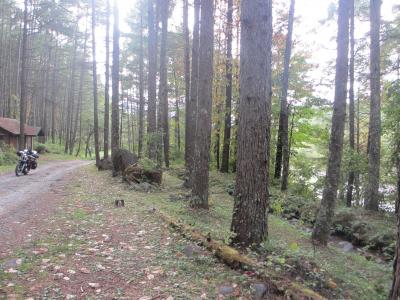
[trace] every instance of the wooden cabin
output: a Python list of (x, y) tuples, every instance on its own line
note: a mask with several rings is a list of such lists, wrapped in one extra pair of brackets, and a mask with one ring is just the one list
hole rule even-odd
[[(20, 133), (20, 125), (19, 121), (15, 119), (5, 118), (0, 118), (0, 143), (4, 143), (10, 145), (16, 149), (18, 148), (18, 144)], [(35, 137), (44, 137), (44, 131), (39, 127), (33, 127), (25, 124), (25, 148), (33, 148), (33, 141)]]

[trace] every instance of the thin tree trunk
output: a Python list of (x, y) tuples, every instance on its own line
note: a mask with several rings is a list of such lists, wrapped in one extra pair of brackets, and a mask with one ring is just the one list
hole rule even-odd
[(161, 127), (164, 155), (164, 162), (166, 167), (169, 168), (169, 133), (168, 110), (168, 102), (167, 63), (167, 47), (168, 25), (168, 20), (169, 0), (160, 1), (160, 14), (162, 26), (161, 38), (160, 53), (160, 74), (159, 97), (159, 101), (161, 117)]
[(96, 165), (98, 166), (100, 162), (99, 147), (99, 138), (98, 115), (98, 106), (97, 73), (96, 50), (95, 27), (96, 29), (96, 0), (92, 0), (92, 46), (93, 68), (93, 86), (94, 108), (94, 133), (95, 151)]
[(380, 83), (380, 22), (381, 0), (370, 0), (370, 21), (371, 31), (370, 60), (370, 86), (371, 90), (370, 101), (369, 139), (368, 156), (368, 181), (365, 192), (365, 207), (369, 210), (377, 211), (379, 206), (379, 189), (380, 167), (380, 152), (381, 132)]
[(110, 14), (111, 16), (110, 0), (106, 0), (106, 35), (105, 44), (106, 49), (105, 72), (105, 92), (104, 115), (104, 132), (103, 136), (104, 148), (104, 153), (103, 155), (105, 159), (109, 157), (109, 105), (110, 101), (109, 96), (109, 92), (110, 70)]
[[(221, 142), (221, 124), (220, 115), (222, 110), (221, 105), (222, 104), (218, 104), (217, 107), (217, 111), (216, 113), (218, 117), (215, 125), (215, 143), (214, 148), (215, 158), (217, 166), (217, 170), (220, 170), (221, 166), (220, 154)], [(215, 94), (217, 98), (218, 96), (218, 92), (216, 90)]]
[(339, 5), (337, 49), (335, 88), (335, 97), (333, 107), (332, 125), (331, 132), (329, 150), (329, 157), (322, 199), (320, 207), (317, 216), (312, 235), (312, 240), (320, 244), (326, 245), (329, 237), (334, 211), (340, 177), (340, 173), (343, 145), (344, 132), (346, 112), (346, 101), (348, 73), (349, 27), (349, 20), (350, 8), (348, 0), (339, 0)]
[[(354, 15), (354, 0), (350, 0), (350, 60), (349, 79), (350, 83), (349, 90), (349, 140), (351, 155), (354, 156), (355, 150), (355, 118), (354, 95), (354, 69), (355, 41), (354, 32), (355, 28)], [(352, 206), (354, 183), (355, 179), (354, 164), (353, 159), (350, 165), (350, 170), (348, 178), (346, 197), (346, 204), (348, 208)]]
[(197, 122), (195, 139), (194, 164), (193, 172), (191, 181), (193, 185), (192, 190), (191, 206), (197, 208), (203, 208), (208, 209), (209, 166), (211, 138), (211, 134), (212, 98), (213, 72), (213, 54), (214, 32), (214, 0), (202, 0), (201, 5), (201, 23), (200, 36), (199, 63), (198, 94), (198, 105)]
[(24, 22), (23, 29), (22, 47), (21, 78), (21, 83), (20, 106), (20, 132), (18, 148), (22, 151), (25, 146), (25, 134), (26, 112), (26, 108), (27, 82), (27, 41), (28, 35), (27, 37), (28, 25), (28, 0), (24, 0), (24, 11), (23, 24)]
[(288, 187), (289, 167), (290, 152), (289, 149), (288, 124), (289, 116), (287, 96), (288, 92), (289, 79), (290, 63), (292, 48), (292, 39), (294, 18), (295, 4), (295, 0), (291, 0), (290, 8), (289, 13), (288, 28), (288, 32), (286, 42), (284, 68), (284, 72), (282, 78), (281, 108), (282, 124), (281, 138), (282, 148), (282, 165), (283, 163), (282, 173), (281, 190), (286, 191)]
[(230, 144), (231, 132), (231, 125), (232, 103), (232, 85), (233, 81), (232, 70), (232, 53), (233, 19), (233, 0), (227, 0), (227, 22), (226, 27), (227, 32), (226, 34), (227, 38), (226, 69), (226, 95), (225, 112), (224, 133), (223, 146), (221, 168), (221, 172), (229, 173)]
[(258, 0), (241, 0), (241, 37), (240, 60), (240, 92), (239, 115), (237, 150), (237, 169), (234, 206), (231, 229), (235, 235), (231, 243), (247, 247), (260, 244), (268, 235), (267, 215), (268, 199), (268, 183), (269, 139), (271, 107), (271, 53), (272, 31), (272, 1)]
[(139, 70), (139, 121), (138, 144), (138, 157), (140, 158), (142, 157), (143, 149), (144, 123), (144, 108), (145, 104), (144, 95), (144, 64), (143, 41), (143, 18), (141, 14), (140, 21), (140, 37)]
[(192, 174), (194, 166), (195, 145), (196, 125), (197, 116), (198, 96), (199, 65), (199, 50), (200, 20), (199, 22), (200, 14), (200, 0), (194, 0), (194, 23), (193, 32), (192, 55), (192, 68), (191, 77), (190, 96), (189, 101), (187, 104), (187, 108), (186, 115), (187, 113), (186, 124), (186, 151), (185, 155), (186, 159), (186, 166), (187, 180), (185, 183), (185, 187), (192, 187)]
[(113, 53), (112, 76), (112, 123), (111, 149), (113, 155), (119, 148), (119, 138), (120, 140), (119, 131), (119, 40), (120, 36), (119, 25), (119, 18), (118, 1), (114, 0), (114, 19), (113, 42)]
[(156, 27), (154, 13), (154, 4), (155, 0), (149, 0), (148, 3), (148, 71), (148, 113), (147, 117), (148, 153), (148, 157), (153, 160), (155, 160), (157, 156), (157, 150), (156, 139), (157, 129), (156, 112), (157, 108), (156, 97), (157, 56), (157, 42)]
[(178, 153), (180, 153), (181, 149), (181, 145), (180, 126), (180, 112), (179, 105), (180, 101), (179, 96), (179, 89), (177, 77), (175, 68), (174, 67), (173, 73), (174, 77), (175, 89), (175, 99), (176, 97), (175, 106), (176, 115), (175, 118), (175, 143)]
[[(185, 165), (188, 161), (187, 157), (188, 149), (187, 150), (188, 140), (187, 142), (188, 134), (188, 128), (187, 126), (189, 118), (189, 112), (188, 108), (190, 99), (190, 39), (189, 35), (188, 16), (188, 0), (183, 0), (183, 23), (184, 45), (184, 59), (185, 93), (185, 149)], [(180, 145), (179, 150), (180, 152)]]

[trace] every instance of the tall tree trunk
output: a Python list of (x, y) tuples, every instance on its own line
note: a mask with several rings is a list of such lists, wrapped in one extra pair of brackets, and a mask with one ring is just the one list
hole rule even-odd
[(365, 209), (377, 211), (379, 204), (379, 190), (380, 168), (380, 152), (381, 130), (380, 85), (380, 22), (381, 0), (370, 0), (370, 23), (371, 29), (370, 34), (371, 38), (370, 53), (370, 86), (371, 90), (370, 101), (369, 139), (368, 156), (368, 181), (365, 192)]
[[(357, 129), (356, 148), (357, 153), (359, 156), (360, 150), (360, 97), (358, 92), (357, 105)], [(360, 173), (357, 171), (355, 174), (355, 182), (354, 180), (355, 189), (356, 205), (359, 206), (360, 204)]]
[(157, 54), (157, 40), (155, 19), (154, 12), (154, 4), (155, 0), (149, 0), (148, 3), (148, 108), (147, 117), (148, 153), (148, 157), (153, 160), (155, 160), (157, 156), (157, 152), (156, 137), (157, 130), (156, 111), (157, 107), (156, 98)]
[[(79, 29), (77, 24), (75, 28), (74, 39), (74, 44), (71, 63), (70, 68), (70, 79), (68, 94), (67, 110), (66, 114), (65, 135), (65, 142), (64, 152), (66, 155), (69, 151), (70, 140), (72, 135), (72, 128), (73, 116), (75, 97), (75, 88), (76, 66), (76, 61), (78, 46), (78, 31)], [(77, 17), (76, 23), (80, 22), (79, 21), (80, 17)]]
[(295, 0), (291, 0), (288, 23), (288, 30), (285, 49), (284, 68), (282, 79), (281, 106), (282, 130), (280, 134), (281, 135), (282, 153), (282, 162), (283, 166), (282, 173), (281, 190), (286, 191), (288, 187), (289, 167), (290, 153), (289, 148), (288, 125), (289, 116), (287, 96), (288, 92), (289, 76), (290, 67), (290, 63), (292, 48), (292, 38), (294, 18), (295, 4)]
[(119, 18), (118, 1), (114, 0), (114, 6), (113, 10), (114, 14), (113, 44), (113, 53), (112, 76), (112, 120), (112, 124), (111, 149), (113, 155), (119, 148), (119, 142), (120, 138), (119, 131), (119, 49), (119, 40), (120, 36), (119, 25)]
[[(187, 127), (189, 115), (188, 112), (188, 107), (190, 99), (190, 39), (189, 35), (188, 16), (188, 0), (183, 0), (183, 23), (184, 45), (184, 66), (185, 88), (185, 144), (185, 164), (187, 161), (187, 153), (188, 153), (187, 149), (188, 141), (187, 143), (188, 133), (188, 127)], [(179, 150), (180, 152), (180, 145)]]
[(194, 164), (193, 172), (191, 181), (193, 185), (192, 190), (191, 206), (197, 208), (204, 208), (208, 209), (209, 164), (210, 156), (211, 134), (212, 96), (213, 74), (213, 53), (214, 31), (214, 0), (201, 0), (201, 22), (200, 36), (199, 63), (198, 94), (198, 103), (197, 122), (195, 139)]
[[(349, 140), (351, 155), (354, 156), (355, 152), (355, 116), (354, 93), (354, 79), (355, 47), (355, 41), (354, 30), (355, 32), (354, 0), (350, 0), (350, 55), (349, 78), (350, 83), (349, 88)], [(355, 178), (354, 164), (353, 159), (350, 165), (350, 171), (348, 177), (347, 189), (346, 196), (346, 203), (347, 207), (351, 207), (352, 205), (354, 184)]]
[(104, 146), (104, 155), (103, 153), (104, 158), (108, 158), (109, 154), (109, 105), (110, 101), (109, 96), (109, 92), (110, 70), (110, 14), (111, 16), (110, 0), (106, 0), (106, 35), (105, 44), (106, 49), (105, 72), (105, 92), (104, 115), (104, 134), (103, 138)]
[(192, 176), (194, 165), (195, 142), (198, 99), (198, 91), (199, 69), (199, 50), (200, 20), (199, 22), (200, 14), (200, 0), (194, 0), (194, 23), (193, 32), (192, 55), (192, 68), (191, 77), (190, 96), (189, 100), (187, 104), (186, 119), (186, 124), (185, 128), (186, 136), (186, 151), (185, 155), (186, 159), (186, 171), (188, 180), (184, 183), (188, 187), (192, 187)]
[(164, 155), (164, 162), (166, 167), (169, 168), (169, 133), (168, 110), (168, 101), (167, 62), (167, 46), (168, 26), (168, 22), (169, 0), (160, 1), (160, 14), (162, 26), (161, 38), (160, 53), (160, 72), (159, 95), (159, 101), (161, 117), (161, 127)]
[(92, 0), (92, 46), (93, 68), (93, 82), (94, 116), (94, 133), (95, 151), (96, 165), (99, 165), (100, 161), (99, 150), (99, 139), (98, 116), (98, 104), (97, 81), (97, 73), (96, 50), (96, 41), (95, 37), (96, 19), (96, 0)]
[(24, 0), (24, 5), (23, 30), (22, 45), (21, 79), (20, 109), (20, 132), (18, 148), (22, 151), (25, 147), (25, 133), (26, 113), (26, 109), (27, 81), (27, 55), (28, 21), (28, 0)]
[[(143, 149), (144, 123), (144, 108), (145, 104), (144, 95), (144, 65), (143, 42), (143, 18), (141, 14), (140, 21), (140, 35), (139, 70), (139, 121), (138, 144), (138, 157), (140, 158), (142, 157)], [(142, 10), (143, 12), (143, 6), (142, 8), (141, 6)]]
[(312, 239), (319, 244), (326, 245), (328, 240), (332, 222), (340, 177), (340, 171), (342, 155), (345, 122), (346, 110), (346, 104), (348, 69), (349, 35), (349, 22), (350, 8), (348, 0), (339, 0), (339, 7), (338, 25), (337, 48), (336, 72), (335, 85), (335, 93), (329, 150), (329, 157), (322, 199), (320, 207), (317, 216), (312, 235)]
[(78, 93), (78, 102), (76, 112), (75, 111), (74, 126), (72, 136), (69, 147), (70, 155), (73, 155), (73, 151), (74, 149), (77, 131), (80, 120), (79, 116), (81, 112), (82, 101), (83, 99), (83, 86), (85, 77), (86, 57), (87, 43), (88, 35), (87, 28), (86, 26), (85, 34), (83, 51), (83, 55), (81, 63), (80, 75), (80, 79)]
[(231, 125), (232, 103), (232, 84), (233, 80), (232, 71), (232, 52), (233, 12), (233, 0), (227, 0), (227, 16), (226, 31), (227, 41), (226, 48), (227, 46), (226, 59), (226, 95), (225, 112), (224, 133), (223, 146), (221, 168), (221, 172), (229, 173), (230, 144), (231, 132)]
[(268, 195), (268, 156), (271, 107), (271, 52), (272, 30), (272, 0), (241, 0), (241, 19), (240, 78), (240, 94), (237, 151), (237, 169), (234, 205), (231, 230), (236, 234), (231, 243), (243, 246), (259, 245), (268, 235), (267, 219)]
[(391, 290), (389, 298), (392, 300), (396, 300), (400, 298), (400, 208), (399, 210), (400, 202), (400, 143), (397, 146), (397, 154), (396, 152), (397, 157), (396, 161), (397, 175), (397, 194), (396, 205), (397, 227), (397, 241), (394, 261), (393, 268), (393, 281)]

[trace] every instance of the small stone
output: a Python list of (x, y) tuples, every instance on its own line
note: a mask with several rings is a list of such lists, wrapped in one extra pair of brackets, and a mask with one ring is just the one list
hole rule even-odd
[(80, 269), (80, 272), (84, 274), (90, 274), (90, 270), (84, 267)]
[(42, 263), (45, 264), (49, 263), (50, 261), (50, 259), (42, 259)]
[(100, 284), (98, 283), (88, 283), (89, 287), (94, 288), (92, 289), (96, 289), (100, 287)]
[(147, 275), (147, 279), (150, 280), (152, 280), (156, 277), (152, 274), (148, 274), (150, 275)]
[(228, 295), (234, 293), (235, 289), (231, 286), (221, 286), (220, 288), (219, 286), (218, 292), (219, 294), (224, 295)]
[(73, 300), (77, 298), (75, 295), (67, 294), (66, 296), (66, 300)]
[(73, 274), (72, 275), (76, 274), (76, 271), (74, 270), (69, 270), (67, 271), (69, 274)]
[(267, 288), (265, 284), (261, 283), (257, 283), (253, 285), (254, 291), (254, 299), (263, 299), (263, 297), (265, 297), (267, 292)]
[(345, 241), (341, 241), (343, 242), (339, 242), (338, 245), (340, 246), (342, 251), (346, 253), (349, 252), (353, 251), (354, 249), (354, 245), (353, 247), (352, 243)]
[(335, 289), (337, 288), (337, 284), (332, 280), (330, 280), (332, 279), (328, 280), (327, 285), (330, 289)]
[(18, 271), (18, 270), (11, 268), (7, 270), (6, 273), (14, 274), (19, 272)]
[(62, 278), (66, 281), (69, 281), (70, 279), (70, 278), (66, 276)]

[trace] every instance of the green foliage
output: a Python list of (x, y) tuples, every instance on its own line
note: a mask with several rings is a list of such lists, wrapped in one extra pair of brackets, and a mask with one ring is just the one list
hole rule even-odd
[(149, 171), (154, 170), (158, 168), (156, 163), (153, 161), (147, 158), (141, 158), (139, 162), (142, 167), (145, 171)]
[(0, 166), (12, 165), (16, 163), (17, 159), (17, 155), (16, 154), (15, 149), (10, 146), (6, 144), (0, 144)]
[(34, 147), (34, 150), (41, 154), (46, 152), (48, 151), (46, 145), (40, 143), (36, 143)]

